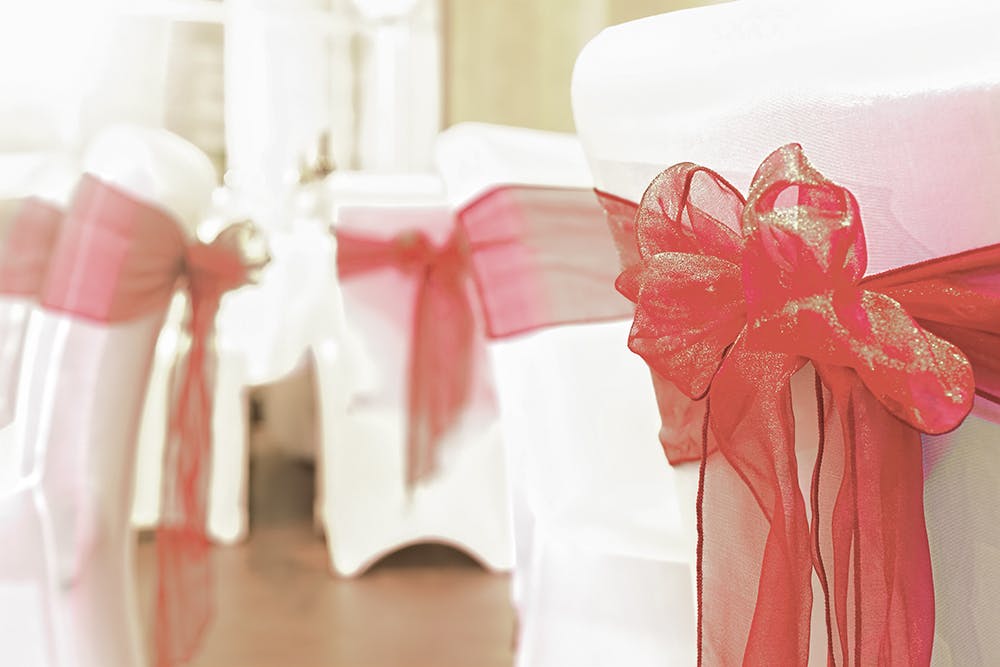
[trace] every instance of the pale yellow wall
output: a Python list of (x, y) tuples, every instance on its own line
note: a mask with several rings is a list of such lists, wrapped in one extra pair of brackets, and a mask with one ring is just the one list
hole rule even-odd
[(471, 120), (565, 131), (573, 130), (569, 91), (573, 64), (581, 48), (604, 27), (633, 19), (691, 6), (711, 4), (710, 0), (442, 0), (444, 25), (445, 125)]
[(605, 0), (607, 25), (614, 25), (639, 18), (687, 8), (715, 4), (723, 0)]

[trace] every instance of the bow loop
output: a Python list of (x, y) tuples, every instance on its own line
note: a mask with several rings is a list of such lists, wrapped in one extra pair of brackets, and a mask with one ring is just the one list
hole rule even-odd
[(644, 194), (636, 213), (636, 231), (641, 261), (625, 270), (615, 284), (620, 292), (638, 305), (628, 346), (643, 358), (662, 377), (674, 383), (687, 397), (698, 398), (706, 392), (727, 348), (732, 344), (746, 320), (739, 266), (744, 244), (736, 231), (744, 206), (743, 196), (717, 173), (690, 163), (682, 163), (668, 169), (655, 178)]
[(700, 398), (707, 390), (726, 350), (742, 329), (746, 320), (739, 269), (736, 265), (714, 256), (664, 252), (652, 257), (634, 270), (623, 273), (619, 284), (636, 285), (637, 303), (628, 347), (644, 359), (655, 372), (674, 383), (689, 398)]
[(793, 144), (777, 150), (764, 161), (753, 179), (747, 204), (742, 217), (742, 230), (747, 244), (742, 271), (751, 322), (767, 318), (793, 300), (831, 292), (852, 291), (864, 275), (867, 255), (858, 203), (850, 192), (825, 178), (810, 165), (799, 145)]
[(891, 297), (860, 288), (867, 261), (866, 246), (858, 203), (847, 189), (832, 183), (811, 166), (797, 143), (779, 149), (766, 158), (754, 178), (742, 222), (747, 245), (741, 269), (748, 313), (746, 340), (749, 348), (807, 357), (815, 362), (853, 368), (871, 391), (894, 414), (923, 432), (938, 433), (953, 429), (971, 409), (974, 387), (971, 368), (959, 349), (925, 330)]
[(910, 316), (900, 304), (888, 296), (877, 292), (863, 291), (860, 309), (865, 317), (846, 321), (849, 327), (846, 355), (853, 362), (840, 364), (853, 367), (870, 391), (896, 416), (923, 433), (938, 434), (952, 430), (961, 423), (972, 408), (975, 392), (975, 383), (971, 365), (963, 352), (955, 345), (926, 330)]
[(745, 203), (741, 194), (715, 172), (691, 163), (682, 163), (668, 169), (657, 176), (644, 193), (637, 212), (636, 225), (640, 255), (645, 260), (660, 252), (673, 252), (712, 255), (734, 263), (738, 263), (742, 250), (742, 241), (738, 233), (740, 217)]
[(250, 262), (241, 251), (237, 234), (244, 225), (232, 225), (221, 232), (213, 242), (207, 244), (196, 242), (187, 247), (184, 268), (184, 272), (192, 302), (191, 328), (193, 333), (199, 333), (212, 325), (217, 307), (223, 294), (239, 287), (248, 282), (251, 270), (262, 264)]

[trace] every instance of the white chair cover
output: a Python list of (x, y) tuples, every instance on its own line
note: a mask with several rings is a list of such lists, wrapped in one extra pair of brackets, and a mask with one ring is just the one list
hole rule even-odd
[[(624, 322), (566, 325), (490, 343), (490, 354), (496, 379), (511, 477), (517, 557), (513, 593), (520, 619), (517, 665), (556, 665), (663, 664), (665, 654), (655, 646), (674, 646), (693, 629), (691, 577), (687, 556), (689, 544), (675, 496), (672, 471), (664, 465), (657, 441), (659, 418), (646, 366), (624, 347), (630, 323)], [(578, 140), (574, 136), (494, 126), (468, 124), (454, 127), (439, 138), (438, 161), (453, 202), (459, 206), (493, 185), (509, 183), (591, 188), (591, 178)], [(656, 585), (663, 595), (622, 597), (619, 592), (649, 590)], [(638, 498), (644, 501), (643, 512), (632, 512)]]
[[(1000, 47), (988, 36), (1000, 17), (996, 3), (971, 0), (948, 4), (884, 1), (860, 3), (739, 2), (658, 16), (607, 29), (588, 45), (577, 60), (572, 93), (576, 123), (599, 189), (636, 201), (656, 174), (676, 162), (691, 161), (714, 169), (744, 192), (758, 163), (775, 148), (790, 142), (801, 142), (814, 164), (830, 179), (849, 188), (860, 202), (868, 243), (868, 273), (998, 242), (1000, 207), (989, 194), (1000, 171)], [(1000, 660), (1000, 642), (990, 628), (1000, 615), (993, 583), (999, 578), (996, 523), (985, 518), (997, 501), (1000, 429), (974, 415), (953, 434), (924, 439), (926, 457), (943, 455), (926, 480), (925, 501), (936, 591), (937, 617), (933, 665), (992, 664)], [(594, 607), (641, 602), (666, 591), (651, 581), (639, 591), (622, 588), (587, 600)], [(806, 491), (816, 446), (816, 432), (798, 430), (796, 446)], [(825, 664), (825, 630), (822, 626), (822, 605), (814, 605), (812, 657)], [(793, 384), (799, 415), (816, 412), (811, 382)], [(651, 488), (648, 497), (636, 496), (623, 514), (639, 516), (658, 501)], [(679, 490), (693, 487), (698, 466), (683, 465), (674, 470)], [(693, 526), (694, 501), (681, 496), (681, 510)], [(660, 661), (669, 655), (661, 642)], [(661, 626), (660, 638), (673, 631)]]
[[(94, 667), (143, 665), (145, 653), (136, 605), (133, 544), (129, 522), (135, 459), (134, 443), (154, 346), (165, 312), (152, 312), (127, 322), (102, 323), (39, 307), (32, 313), (27, 332), (17, 403), (17, 443), (22, 454), (20, 480), (0, 498), (1, 528), (8, 537), (0, 573), (6, 622), (0, 627), (5, 653), (16, 664)], [(192, 216), (200, 192), (207, 197), (211, 183), (211, 165), (191, 145), (165, 133), (128, 129), (106, 131), (87, 156), (88, 171), (137, 199), (170, 209), (181, 220)]]
[[(323, 445), (324, 518), (333, 569), (344, 576), (357, 574), (387, 553), (413, 542), (434, 541), (450, 544), (466, 552), (490, 569), (507, 570), (512, 562), (506, 472), (494, 399), (489, 386), (477, 386), (458, 426), (445, 437), (439, 449), (441, 456), (437, 472), (408, 491), (405, 482), (407, 408), (407, 376), (412, 308), (414, 301), (416, 283), (390, 268), (353, 277), (341, 285), (346, 326), (342, 359), (347, 368), (341, 375), (319, 375)], [(364, 216), (374, 227), (351, 231), (390, 237), (412, 225), (414, 211), (427, 224), (421, 226), (432, 239), (443, 240), (452, 222), (450, 211), (438, 194), (435, 206), (427, 206), (428, 194), (411, 196), (406, 216), (394, 216), (392, 205), (384, 207), (385, 215)], [(346, 205), (338, 208), (338, 226), (343, 218), (358, 219)], [(486, 359), (478, 356), (476, 375), (481, 375)], [(396, 294), (393, 303), (386, 303), (386, 294)], [(397, 193), (394, 204), (404, 203)]]
[[(263, 231), (271, 260), (254, 283), (224, 296), (218, 317), (216, 344), (218, 360), (213, 421), (213, 461), (209, 507), (209, 532), (215, 540), (230, 544), (246, 537), (248, 526), (247, 508), (249, 445), (248, 388), (278, 381), (296, 371), (310, 355), (317, 378), (317, 403), (321, 406), (332, 404), (320, 391), (350, 381), (342, 375), (350, 371), (352, 360), (340, 358), (344, 335), (343, 308), (336, 274), (334, 242), (328, 228), (335, 207), (350, 204), (439, 201), (441, 184), (435, 176), (335, 172), (325, 182), (307, 185), (298, 195), (304, 199), (313, 198), (313, 206), (288, 212), (288, 219)], [(158, 516), (160, 463), (165, 429), (167, 384), (181, 340), (178, 334), (186, 305), (185, 296), (178, 293), (159, 340), (140, 432), (138, 480), (133, 520), (137, 526), (155, 526)], [(322, 475), (316, 475), (320, 483), (316, 505), (317, 513), (322, 515)], [(309, 459), (315, 454), (307, 442), (299, 451)], [(218, 220), (207, 220), (202, 229), (211, 230)], [(320, 432), (317, 439), (322, 443), (330, 438)], [(232, 211), (220, 210), (217, 216), (232, 215)], [(321, 428), (329, 420), (319, 418)]]

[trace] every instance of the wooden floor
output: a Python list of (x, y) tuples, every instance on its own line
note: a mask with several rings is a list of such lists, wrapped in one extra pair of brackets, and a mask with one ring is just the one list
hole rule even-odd
[[(314, 535), (308, 521), (257, 526), (248, 544), (215, 549), (217, 615), (201, 654), (191, 667), (509, 667), (512, 663), (511, 645), (513, 618), (508, 601), (508, 576), (487, 573), (463, 555), (445, 547), (433, 545), (412, 547), (383, 560), (364, 576), (353, 580), (337, 579), (329, 573), (324, 543)], [(139, 567), (144, 609), (148, 614), (154, 556), (151, 542), (143, 542), (139, 548)]]
[[(244, 545), (214, 548), (217, 613), (201, 654), (188, 667), (511, 667), (512, 659), (513, 614), (509, 602), (509, 576), (488, 573), (461, 553), (440, 545), (419, 545), (389, 556), (357, 579), (338, 579), (330, 573), (325, 543), (312, 529), (315, 469), (280, 453), (254, 455), (250, 467), (251, 538)], [(155, 561), (152, 541), (140, 543), (138, 558), (143, 613), (150, 614)]]

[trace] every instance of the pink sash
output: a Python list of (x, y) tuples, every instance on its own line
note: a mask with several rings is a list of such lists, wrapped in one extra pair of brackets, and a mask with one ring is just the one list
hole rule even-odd
[(40, 303), (46, 309), (97, 322), (120, 323), (165, 310), (177, 285), (184, 285), (190, 294), (191, 315), (187, 324), (193, 341), (186, 362), (175, 379), (179, 387), (173, 394), (164, 460), (162, 517), (157, 539), (159, 575), (156, 622), (156, 665), (165, 666), (185, 661), (194, 655), (212, 612), (209, 543), (204, 531), (211, 416), (210, 338), (219, 301), (224, 292), (242, 285), (246, 278), (245, 264), (224, 233), (210, 245), (187, 241), (177, 223), (168, 215), (89, 175), (84, 175), (56, 246)]
[[(420, 226), (426, 223), (427, 209), (388, 208), (378, 214), (371, 208), (346, 213), (341, 228), (337, 230), (337, 259), (340, 278), (344, 280), (376, 270), (394, 269), (417, 281), (417, 293), (411, 330), (407, 392), (408, 418), (406, 448), (406, 483), (410, 487), (434, 473), (437, 465), (437, 449), (440, 439), (455, 426), (468, 402), (472, 386), (475, 346), (483, 344), (476, 334), (476, 323), (469, 291), (466, 257), (458, 235), (453, 231), (442, 244), (434, 244)], [(358, 223), (356, 217), (365, 213), (391, 216), (397, 223), (412, 218), (412, 227), (388, 238), (350, 229)], [(397, 295), (387, 295), (387, 301), (393, 301)]]
[(510, 337), (542, 328), (574, 323), (620, 320), (631, 317), (634, 307), (614, 291), (613, 282), (619, 271), (619, 261), (600, 206), (595, 201), (592, 189), (508, 185), (494, 188), (458, 211), (458, 219), (467, 238), (473, 274), (485, 316), (488, 337), (496, 339)]
[[(41, 199), (29, 198), (24, 201), (9, 223), (0, 251), (0, 295), (35, 301), (38, 297), (46, 275), (51, 254), (64, 212)], [(25, 322), (6, 322), (0, 330), (0, 361), (3, 375), (0, 379), (0, 427), (7, 425), (13, 420), (25, 332)]]
[[(612, 283), (620, 267), (603, 215), (590, 190), (511, 185), (493, 188), (455, 213), (458, 224), (443, 243), (435, 245), (419, 226), (428, 209), (365, 209), (365, 214), (388, 216), (408, 230), (389, 237), (356, 231), (349, 213), (337, 232), (339, 273), (342, 281), (370, 271), (394, 268), (420, 282), (411, 332), (408, 390), (407, 482), (411, 485), (433, 472), (437, 461), (436, 448), (440, 439), (456, 422), (469, 399), (475, 345), (482, 345), (475, 332), (476, 310), (482, 308), (488, 338), (503, 338), (558, 324), (624, 319), (632, 314), (632, 305), (615, 291)], [(468, 280), (474, 279), (475, 294), (470, 294)]]
[(59, 231), (59, 226), (64, 214), (62, 210), (40, 199), (30, 198), (25, 200), (11, 221), (5, 238), (0, 249), (0, 294), (32, 298), (37, 298), (47, 272), (51, 253)]

